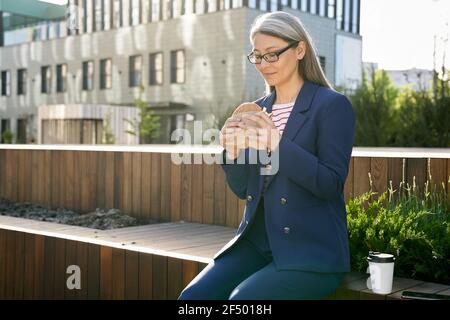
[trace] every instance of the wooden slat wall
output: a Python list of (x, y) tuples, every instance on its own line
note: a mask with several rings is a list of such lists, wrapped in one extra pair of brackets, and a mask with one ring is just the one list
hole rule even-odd
[[(184, 260), (119, 249), (63, 239), (7, 230), (0, 229), (0, 299), (176, 299), (184, 288), (198, 273), (207, 264)], [(69, 265), (76, 265), (80, 267), (81, 273), (81, 290), (68, 290), (66, 283), (69, 276), (66, 272)]]
[[(242, 217), (245, 201), (237, 198), (227, 186), (224, 173), (220, 165), (194, 164), (175, 165), (171, 160), (171, 153), (152, 153), (99, 151), (19, 150), (0, 149), (0, 197), (16, 201), (29, 201), (53, 207), (63, 207), (81, 212), (92, 211), (98, 208), (117, 208), (128, 214), (140, 218), (149, 218), (161, 221), (183, 221), (237, 227)], [(385, 192), (391, 181), (396, 190), (402, 180), (412, 183), (414, 177), (420, 191), (423, 192), (424, 183), (431, 175), (434, 183), (440, 188), (444, 186), (449, 195), (450, 159), (418, 159), (353, 157), (349, 165), (349, 171), (344, 190), (345, 201), (352, 196), (357, 196), (369, 190), (370, 186), (368, 173), (370, 172), (373, 190), (379, 193)]]

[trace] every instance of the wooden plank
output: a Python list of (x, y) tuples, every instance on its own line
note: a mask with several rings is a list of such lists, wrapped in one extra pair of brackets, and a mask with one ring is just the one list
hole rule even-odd
[[(38, 190), (41, 186), (41, 183), (39, 179), (38, 164), (38, 155), (39, 151), (37, 150), (30, 150), (31, 160), (30, 166), (31, 168), (31, 181), (30, 185), (31, 191), (31, 196), (30, 194), (31, 199), (30, 201), (34, 203), (39, 203), (39, 195)], [(0, 189), (1, 187), (1, 177), (0, 178)], [(0, 165), (0, 172), (1, 170), (1, 163)], [(0, 192), (0, 198), (1, 196), (1, 190)], [(0, 152), (1, 154), (1, 149)], [(1, 175), (1, 171), (0, 174)]]
[(198, 267), (198, 263), (194, 261), (187, 260), (183, 260), (182, 263), (182, 268), (183, 278), (182, 276), (183, 284), (183, 288), (184, 288), (196, 277), (199, 272)]
[(407, 180), (411, 187), (413, 187), (414, 178), (415, 180), (416, 188), (418, 188), (418, 195), (421, 196), (423, 195), (424, 184), (426, 179), (427, 167), (427, 159), (409, 158), (406, 162), (406, 174)]
[(404, 161), (405, 163), (407, 162), (403, 160), (405, 159), (397, 158), (388, 158), (388, 184), (389, 186), (392, 180), (392, 186), (394, 190), (397, 190), (394, 195), (398, 195), (399, 193), (400, 184), (402, 181), (406, 181), (406, 169), (404, 165)]
[(45, 280), (44, 276), (45, 272), (44, 266), (45, 262), (45, 237), (40, 235), (34, 235), (34, 273), (33, 277), (34, 281), (34, 299), (44, 299), (44, 288)]
[(17, 201), (17, 165), (16, 154), (15, 150), (5, 150), (5, 156), (6, 160), (5, 165), (5, 174), (7, 182), (5, 188), (5, 197), (12, 201)]
[(181, 165), (171, 162), (171, 194), (170, 221), (180, 221), (181, 217)]
[[(426, 293), (437, 293), (440, 291), (447, 289), (450, 286), (446, 285), (427, 282), (423, 283), (418, 285), (407, 289), (409, 291), (419, 292)], [(394, 293), (388, 295), (387, 298), (388, 300), (392, 300), (392, 299), (396, 300), (401, 299), (402, 294), (403, 290), (399, 290)]]
[(123, 210), (122, 191), (122, 179), (123, 175), (122, 171), (123, 165), (123, 153), (121, 152), (115, 152), (114, 156), (115, 160), (114, 167), (114, 208), (118, 209)]
[(87, 272), (88, 300), (95, 300), (100, 298), (100, 246), (93, 244), (88, 244), (88, 267)]
[(24, 275), (24, 257), (25, 253), (24, 232), (15, 232), (15, 258), (14, 281), (14, 299), (23, 299)]
[[(35, 235), (28, 233), (24, 233), (25, 248), (24, 253), (25, 251), (24, 260), (24, 270), (23, 277), (24, 281), (23, 292), (23, 298), (28, 300), (34, 298), (34, 272), (35, 266), (34, 264), (35, 260), (34, 261), (35, 250), (34, 246), (35, 242)], [(1, 244), (0, 249), (1, 251)]]
[(144, 300), (153, 299), (153, 255), (144, 253), (139, 253), (139, 299)]
[(161, 156), (161, 197), (160, 220), (163, 221), (170, 221), (171, 197), (171, 159), (170, 154), (164, 152)]
[(429, 171), (427, 175), (428, 180), (430, 180), (429, 190), (433, 190), (432, 189), (434, 185), (438, 190), (442, 190), (442, 182), (444, 182), (444, 189), (446, 184), (447, 178), (447, 159), (432, 159), (434, 158), (428, 160), (430, 161)]
[(52, 208), (55, 208), (60, 207), (60, 201), (59, 199), (61, 187), (60, 189), (60, 172), (59, 168), (60, 164), (60, 151), (56, 150), (51, 150), (50, 155), (52, 163), (52, 165), (50, 168), (50, 179), (51, 183), (49, 191), (50, 193), (50, 203)]
[(150, 218), (157, 220), (161, 219), (160, 218), (161, 198), (161, 181), (160, 162), (161, 164), (160, 154), (156, 153), (152, 153), (151, 156), (151, 201), (150, 214)]
[[(6, 271), (7, 251), (7, 235), (8, 231), (1, 229), (0, 230), (0, 300), (2, 300), (6, 298), (6, 287), (7, 275)], [(0, 163), (0, 168), (2, 164), (3, 163)]]
[(142, 174), (141, 183), (141, 194), (142, 198), (141, 209), (141, 214), (142, 218), (150, 218), (151, 214), (151, 187), (152, 183), (151, 178), (151, 153), (143, 153), (141, 157), (141, 169)]
[(226, 224), (226, 179), (223, 170), (219, 165), (215, 165), (214, 170), (215, 170), (214, 175), (214, 219), (213, 224), (225, 226)]
[(96, 164), (97, 169), (96, 182), (96, 202), (95, 206), (99, 208), (104, 208), (106, 207), (105, 202), (106, 197), (105, 194), (105, 190), (106, 186), (105, 182), (106, 178), (106, 171), (107, 167), (106, 158), (106, 152), (100, 151), (96, 152), (95, 151), (96, 159), (97, 163)]
[(141, 153), (137, 152), (131, 153), (132, 157), (132, 165), (131, 169), (132, 173), (132, 212), (134, 217), (139, 218), (141, 217), (141, 209), (142, 195), (141, 190), (142, 168), (141, 163), (142, 165)]
[(67, 277), (66, 270), (66, 240), (59, 238), (55, 238), (55, 254), (54, 261), (55, 259), (54, 271), (55, 269), (54, 278), (54, 283), (48, 284), (46, 285), (54, 285), (54, 298), (60, 300), (65, 299), (65, 290), (67, 290), (66, 285), (66, 275)]
[[(81, 267), (77, 258), (77, 241), (66, 240), (65, 246), (66, 244), (65, 257), (65, 267), (61, 270), (56, 271), (65, 275), (66, 280), (70, 275), (66, 273), (68, 267), (72, 265), (76, 266)], [(73, 300), (77, 298), (77, 293), (78, 289), (71, 289), (67, 287), (64, 280), (64, 295), (65, 299)], [(81, 278), (83, 278), (83, 271), (81, 268)]]
[(112, 256), (113, 248), (111, 247), (101, 246), (100, 249), (100, 299), (112, 299)]
[(15, 271), (15, 255), (16, 251), (15, 250), (16, 240), (15, 233), (17, 232), (11, 231), (6, 231), (6, 252), (5, 271), (6, 269), (5, 275), (6, 279), (5, 284), (5, 299), (14, 299)]
[(104, 185), (105, 199), (105, 206), (107, 209), (114, 208), (114, 191), (115, 187), (114, 180), (115, 155), (114, 152), (105, 152), (105, 172), (104, 176), (105, 180), (103, 181)]
[(89, 244), (81, 241), (76, 241), (76, 258), (77, 264), (80, 268), (81, 276), (81, 288), (75, 291), (77, 299), (84, 300), (88, 299), (88, 273), (89, 268), (88, 263), (89, 263), (88, 259), (89, 251)]
[(33, 151), (31, 150), (24, 150), (25, 154), (25, 176), (25, 191), (24, 198), (26, 202), (32, 201), (32, 187), (33, 183), (32, 178), (32, 155)]
[[(6, 152), (4, 149), (0, 149), (0, 199), (3, 198), (5, 198), (5, 189), (6, 179), (5, 168), (6, 164), (5, 153)], [(1, 294), (1, 290), (0, 293), (0, 298), (2, 297)]]
[(125, 297), (125, 250), (114, 248), (112, 250), (112, 280), (113, 278), (112, 285), (112, 299), (117, 300), (123, 300)]
[(350, 198), (354, 197), (353, 196), (353, 192), (354, 193), (353, 189), (354, 183), (354, 163), (353, 156), (350, 160), (349, 164), (348, 173), (344, 186), (344, 199), (346, 203)]
[(51, 237), (45, 237), (44, 250), (45, 250), (44, 255), (44, 283), (43, 281), (44, 289), (44, 299), (54, 299), (54, 287), (53, 285), (55, 277), (55, 258), (56, 242), (55, 238)]
[(132, 153), (128, 152), (124, 152), (123, 157), (123, 164), (122, 169), (123, 175), (122, 184), (123, 182), (122, 188), (123, 210), (124, 213), (135, 217), (135, 213), (133, 211), (133, 192), (132, 188), (133, 186), (132, 181), (133, 175), (132, 177), (133, 172), (132, 167), (133, 163), (132, 162)]
[(186, 164), (182, 164), (181, 178), (181, 218), (183, 221), (190, 222), (192, 221), (192, 204), (191, 206), (192, 200), (192, 165)]
[(387, 190), (388, 182), (388, 164), (386, 158), (372, 158), (370, 163), (371, 167), (370, 169), (372, 181), (372, 185), (373, 191), (378, 193), (374, 197), (376, 200), (381, 194)]
[(125, 253), (125, 264), (126, 262), (125, 269), (125, 299), (130, 300), (137, 300), (139, 296), (139, 253), (137, 252), (126, 250)]
[(370, 158), (364, 158), (354, 157), (354, 193), (355, 197), (359, 196), (364, 193), (370, 190), (369, 178), (368, 174), (370, 171)]
[(77, 173), (75, 171), (75, 151), (66, 151), (65, 154), (65, 170), (64, 174), (65, 186), (65, 199), (64, 203), (65, 203), (64, 207), (72, 210), (76, 210), (75, 197), (75, 191), (77, 190), (75, 187), (75, 182), (74, 178)]
[(213, 224), (214, 220), (214, 170), (215, 166), (208, 164), (202, 164), (203, 172), (203, 213), (202, 222), (206, 224)]
[(97, 167), (97, 156), (98, 152), (90, 151), (87, 154), (87, 161), (88, 183), (88, 197), (87, 206), (86, 210), (90, 212), (94, 211), (97, 207), (97, 179), (98, 181), (97, 172), (98, 172)]
[(192, 210), (192, 222), (202, 223), (203, 221), (203, 164), (192, 164)]
[(168, 266), (168, 270), (167, 272), (168, 276), (167, 289), (167, 299), (172, 300), (176, 300), (179, 296), (183, 288), (183, 281), (182, 260), (174, 258), (168, 258), (167, 262)]
[(73, 191), (73, 209), (79, 212), (81, 211), (82, 205), (81, 207), (82, 187), (82, 171), (84, 170), (82, 162), (84, 155), (83, 157), (83, 152), (79, 151), (74, 151), (73, 153), (74, 163), (73, 186), (72, 185)]
[(160, 300), (167, 300), (167, 276), (168, 278), (167, 272), (168, 264), (167, 257), (155, 255), (153, 257), (152, 273), (153, 293), (153, 299)]

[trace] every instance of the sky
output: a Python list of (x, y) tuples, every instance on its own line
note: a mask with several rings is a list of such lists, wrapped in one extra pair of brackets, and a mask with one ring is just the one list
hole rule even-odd
[(450, 41), (444, 42), (443, 39), (448, 38), (450, 31), (450, 0), (361, 0), (361, 23), (360, 32), (363, 39), (363, 62), (377, 62), (380, 69), (397, 70), (413, 68), (433, 69), (433, 51), (434, 43), (433, 36), (437, 34), (437, 46), (438, 50), (437, 63), (438, 67), (442, 65), (442, 52), (446, 47), (446, 66), (450, 69)]

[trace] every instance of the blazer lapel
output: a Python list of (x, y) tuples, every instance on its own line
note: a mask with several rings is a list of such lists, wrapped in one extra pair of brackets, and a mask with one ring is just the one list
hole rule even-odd
[[(296, 135), (309, 118), (308, 116), (304, 114), (310, 107), (312, 101), (316, 91), (317, 91), (318, 85), (306, 80), (305, 80), (303, 85), (297, 97), (293, 108), (287, 122), (283, 133), (283, 137), (288, 139), (293, 140)], [(261, 106), (266, 107), (268, 113), (272, 112), (272, 107), (274, 102), (276, 98), (276, 91), (274, 90), (268, 97), (261, 102)], [(275, 176), (276, 175), (260, 175), (260, 190), (262, 189), (264, 182), (264, 178), (268, 179), (267, 184), (267, 189), (270, 184)]]

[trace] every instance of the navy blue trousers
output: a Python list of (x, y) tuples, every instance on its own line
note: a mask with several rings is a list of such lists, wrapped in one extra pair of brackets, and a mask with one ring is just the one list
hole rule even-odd
[(277, 270), (273, 260), (265, 228), (263, 200), (261, 200), (257, 210), (255, 219), (249, 227), (250, 229), (231, 250), (206, 266), (188, 285), (179, 296), (178, 300), (275, 300), (322, 299), (333, 293), (343, 280), (345, 273), (328, 273), (310, 272), (298, 270)]

